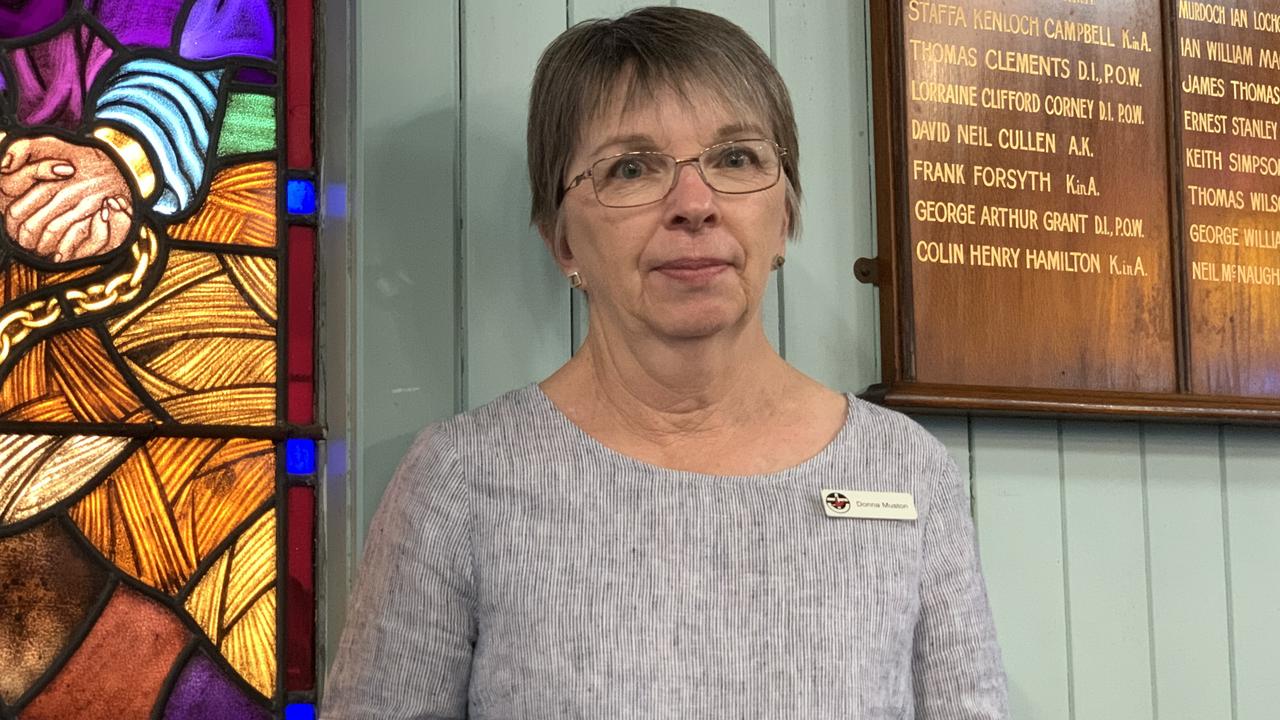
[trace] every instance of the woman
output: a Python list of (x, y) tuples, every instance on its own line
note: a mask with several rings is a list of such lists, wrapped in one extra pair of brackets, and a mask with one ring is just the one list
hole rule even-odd
[(770, 271), (780, 266), (798, 217), (797, 136), (787, 91), (768, 59), (738, 26), (706, 13), (662, 6), (573, 27), (546, 49), (535, 75), (529, 117), (529, 162), (535, 221), (559, 267), (590, 302), (590, 328), (581, 350), (553, 376), (430, 429), (415, 441), (371, 529), (363, 575), (328, 688), (327, 718), (909, 718), (1000, 718), (1006, 715), (1004, 681), (960, 480), (941, 445), (903, 416), (831, 391), (789, 366), (769, 345), (762, 327), (761, 304)]

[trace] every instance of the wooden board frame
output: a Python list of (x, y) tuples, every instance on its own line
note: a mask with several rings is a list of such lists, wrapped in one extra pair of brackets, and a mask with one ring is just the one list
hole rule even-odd
[(1189, 379), (1191, 330), (1188, 326), (1190, 266), (1184, 257), (1183, 139), (1177, 123), (1182, 114), (1179, 62), (1177, 0), (1160, 0), (1165, 99), (1165, 119), (1168, 155), (1169, 232), (1176, 373), (1176, 391), (1167, 393), (1120, 392), (1102, 389), (1057, 389), (921, 382), (917, 380), (910, 227), (906, 164), (907, 156), (905, 90), (906, 81), (903, 0), (868, 0), (873, 116), (878, 257), (860, 260), (855, 275), (861, 281), (877, 285), (880, 293), (880, 334), (882, 381), (866, 389), (861, 397), (905, 411), (1001, 416), (1041, 416), (1280, 425), (1280, 398), (1194, 394)]

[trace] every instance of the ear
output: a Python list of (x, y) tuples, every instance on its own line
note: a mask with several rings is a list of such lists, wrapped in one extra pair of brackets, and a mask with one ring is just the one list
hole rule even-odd
[(554, 221), (538, 223), (538, 231), (553, 258), (559, 267), (566, 272), (572, 269), (572, 264), (574, 260), (574, 256), (565, 233), (561, 231), (558, 238)]

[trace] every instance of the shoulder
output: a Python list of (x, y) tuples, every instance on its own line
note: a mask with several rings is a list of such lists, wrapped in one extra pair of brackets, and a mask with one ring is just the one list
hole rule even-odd
[(441, 515), (462, 517), (468, 515), (473, 489), (474, 478), (512, 460), (513, 448), (536, 416), (536, 389), (526, 387), (506, 394), (480, 407), (427, 426), (416, 435), (402, 459), (382, 498), (379, 513), (385, 526), (423, 529), (438, 524)]
[(899, 412), (851, 396), (849, 449), (852, 467), (868, 482), (882, 489), (912, 493), (923, 515), (928, 513), (936, 498), (953, 496), (962, 491), (963, 484), (959, 470), (945, 446), (915, 420)]
[(851, 394), (848, 396), (851, 407), (849, 420), (855, 439), (863, 450), (875, 450), (887, 457), (902, 458), (912, 458), (932, 463), (945, 463), (950, 461), (946, 447), (915, 420), (902, 413), (858, 398)]
[(411, 444), (402, 467), (438, 467), (445, 462), (465, 469), (511, 454), (525, 454), (538, 438), (544, 438), (555, 423), (553, 410), (533, 384), (506, 393), (481, 406), (428, 426), (419, 433)]

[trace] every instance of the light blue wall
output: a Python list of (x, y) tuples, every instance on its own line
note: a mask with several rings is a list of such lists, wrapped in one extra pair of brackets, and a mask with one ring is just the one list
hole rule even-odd
[[(341, 483), (329, 482), (330, 643), (335, 639), (345, 569), (398, 459), (420, 426), (545, 376), (568, 358), (576, 334), (571, 296), (528, 224), (522, 131), (530, 75), (539, 50), (571, 21), (620, 12), (633, 3), (604, 0), (372, 0), (353, 7), (351, 87), (350, 147), (340, 148), (350, 175), (350, 263), (326, 264), (347, 283), (336, 290), (348, 304), (345, 367), (329, 380), (352, 410), (340, 431)], [(1128, 423), (949, 418), (922, 418), (969, 474), (981, 553), (1011, 680), (1015, 718), (1032, 720), (1270, 720), (1280, 716), (1280, 435), (1270, 430)], [(768, 332), (793, 364), (836, 389), (860, 389), (879, 378), (875, 291), (853, 280), (852, 262), (875, 251), (864, 8), (844, 0), (708, 0), (691, 3), (739, 21), (770, 52), (792, 91), (801, 133), (805, 229), (767, 303)]]

